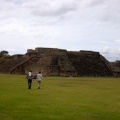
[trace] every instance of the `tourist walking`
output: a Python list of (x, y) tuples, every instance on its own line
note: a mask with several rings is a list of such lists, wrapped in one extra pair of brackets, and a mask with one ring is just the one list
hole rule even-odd
[(39, 90), (41, 86), (41, 82), (43, 77), (40, 71), (37, 75), (37, 78), (36, 78), (38, 86), (38, 88)]
[(32, 71), (29, 71), (27, 75), (28, 85), (28, 89), (31, 89), (32, 82), (33, 76)]

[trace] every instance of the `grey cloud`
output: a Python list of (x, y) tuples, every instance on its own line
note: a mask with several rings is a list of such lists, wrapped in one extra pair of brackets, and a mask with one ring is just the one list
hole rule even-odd
[(0, 6), (0, 10), (11, 10), (16, 8), (16, 5), (12, 2), (2, 1), (4, 2), (1, 2)]
[(106, 2), (106, 0), (87, 0), (89, 6), (95, 6), (100, 5)]
[(84, 0), (81, 5), (82, 5), (80, 9), (84, 12), (83, 18), (85, 16), (87, 16), (89, 20), (94, 19), (94, 20), (107, 23), (119, 25), (120, 17), (120, 1), (118, 0)]
[(49, 0), (45, 0), (47, 1), (40, 2), (36, 4), (36, 1), (27, 3), (25, 3), (21, 6), (25, 8), (26, 8), (31, 11), (31, 12), (33, 15), (42, 16), (57, 16), (68, 13), (72, 11), (75, 11), (78, 7), (78, 1), (76, 0), (72, 0), (68, 1), (68, 0), (65, 1), (61, 0), (62, 1), (56, 0), (51, 1)]
[(98, 13), (97, 17), (101, 20), (105, 22), (111, 22), (111, 23), (115, 22), (115, 23), (120, 21), (120, 8), (119, 4), (120, 6), (120, 1), (117, 0), (115, 1), (112, 0), (112, 1), (107, 2), (103, 4), (105, 6), (102, 6), (102, 3), (99, 9), (98, 7), (98, 12), (96, 13)]
[(9, 21), (9, 18), (15, 18), (15, 17), (20, 15), (17, 13), (20, 13), (19, 9), (21, 8), (17, 8), (19, 7), (12, 1), (8, 2), (9, 1), (3, 1), (2, 3), (1, 1), (0, 8), (0, 22), (1, 20), (5, 21), (3, 20), (8, 21)]
[(18, 0), (4, 0), (2, 1), (9, 2), (14, 2)]

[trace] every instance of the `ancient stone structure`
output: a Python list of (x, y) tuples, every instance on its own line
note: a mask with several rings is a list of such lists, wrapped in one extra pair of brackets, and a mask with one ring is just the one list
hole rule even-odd
[(99, 54), (99, 52), (89, 51), (68, 51), (63, 49), (51, 48), (43, 48), (39, 47), (41, 48), (35, 48), (35, 50), (31, 49), (28, 49), (26, 54), (22, 55), (18, 54), (19, 55), (14, 55), (14, 59), (1, 59), (0, 62), (0, 72), (14, 74), (25, 74), (30, 70), (32, 70), (35, 75), (40, 71), (41, 71), (44, 76), (119, 76), (120, 72), (118, 72), (118, 68), (116, 73), (115, 68), (117, 65), (120, 71), (120, 62), (112, 63), (111, 63), (105, 59), (102, 55)]
[(118, 61), (113, 62), (109, 62), (109, 65), (112, 70), (114, 78), (115, 77), (120, 77), (120, 61), (116, 60)]

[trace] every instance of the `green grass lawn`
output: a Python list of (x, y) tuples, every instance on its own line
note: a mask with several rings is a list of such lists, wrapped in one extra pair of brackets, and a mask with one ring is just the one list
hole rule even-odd
[(120, 120), (120, 78), (103, 78), (97, 77), (99, 78), (89, 77), (70, 77), (44, 77), (41, 85), (41, 89), (37, 89), (37, 84), (35, 80), (33, 81), (32, 85), (32, 89), (28, 89), (27, 84), (27, 82), (24, 75), (18, 75), (0, 74), (0, 120)]

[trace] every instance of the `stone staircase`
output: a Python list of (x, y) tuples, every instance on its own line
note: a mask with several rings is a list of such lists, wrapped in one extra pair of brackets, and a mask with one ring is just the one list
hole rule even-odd
[(103, 60), (101, 58), (99, 53), (89, 52), (83, 52), (85, 53), (81, 52), (83, 53), (79, 52), (68, 52), (68, 56), (71, 62), (74, 66), (77, 71), (79, 76), (112, 76), (112, 74), (110, 70)]
[(21, 58), (17, 59), (6, 59), (2, 64), (1, 62), (0, 68), (0, 72), (3, 73), (9, 73), (11, 69), (15, 66), (16, 66), (22, 62), (26, 60), (26, 58)]
[(74, 67), (69, 59), (67, 54), (65, 53), (61, 53), (60, 55), (59, 53), (59, 57), (58, 61), (59, 59), (59, 64), (61, 71), (71, 71), (72, 73), (72, 71), (76, 72), (76, 71), (75, 67)]

